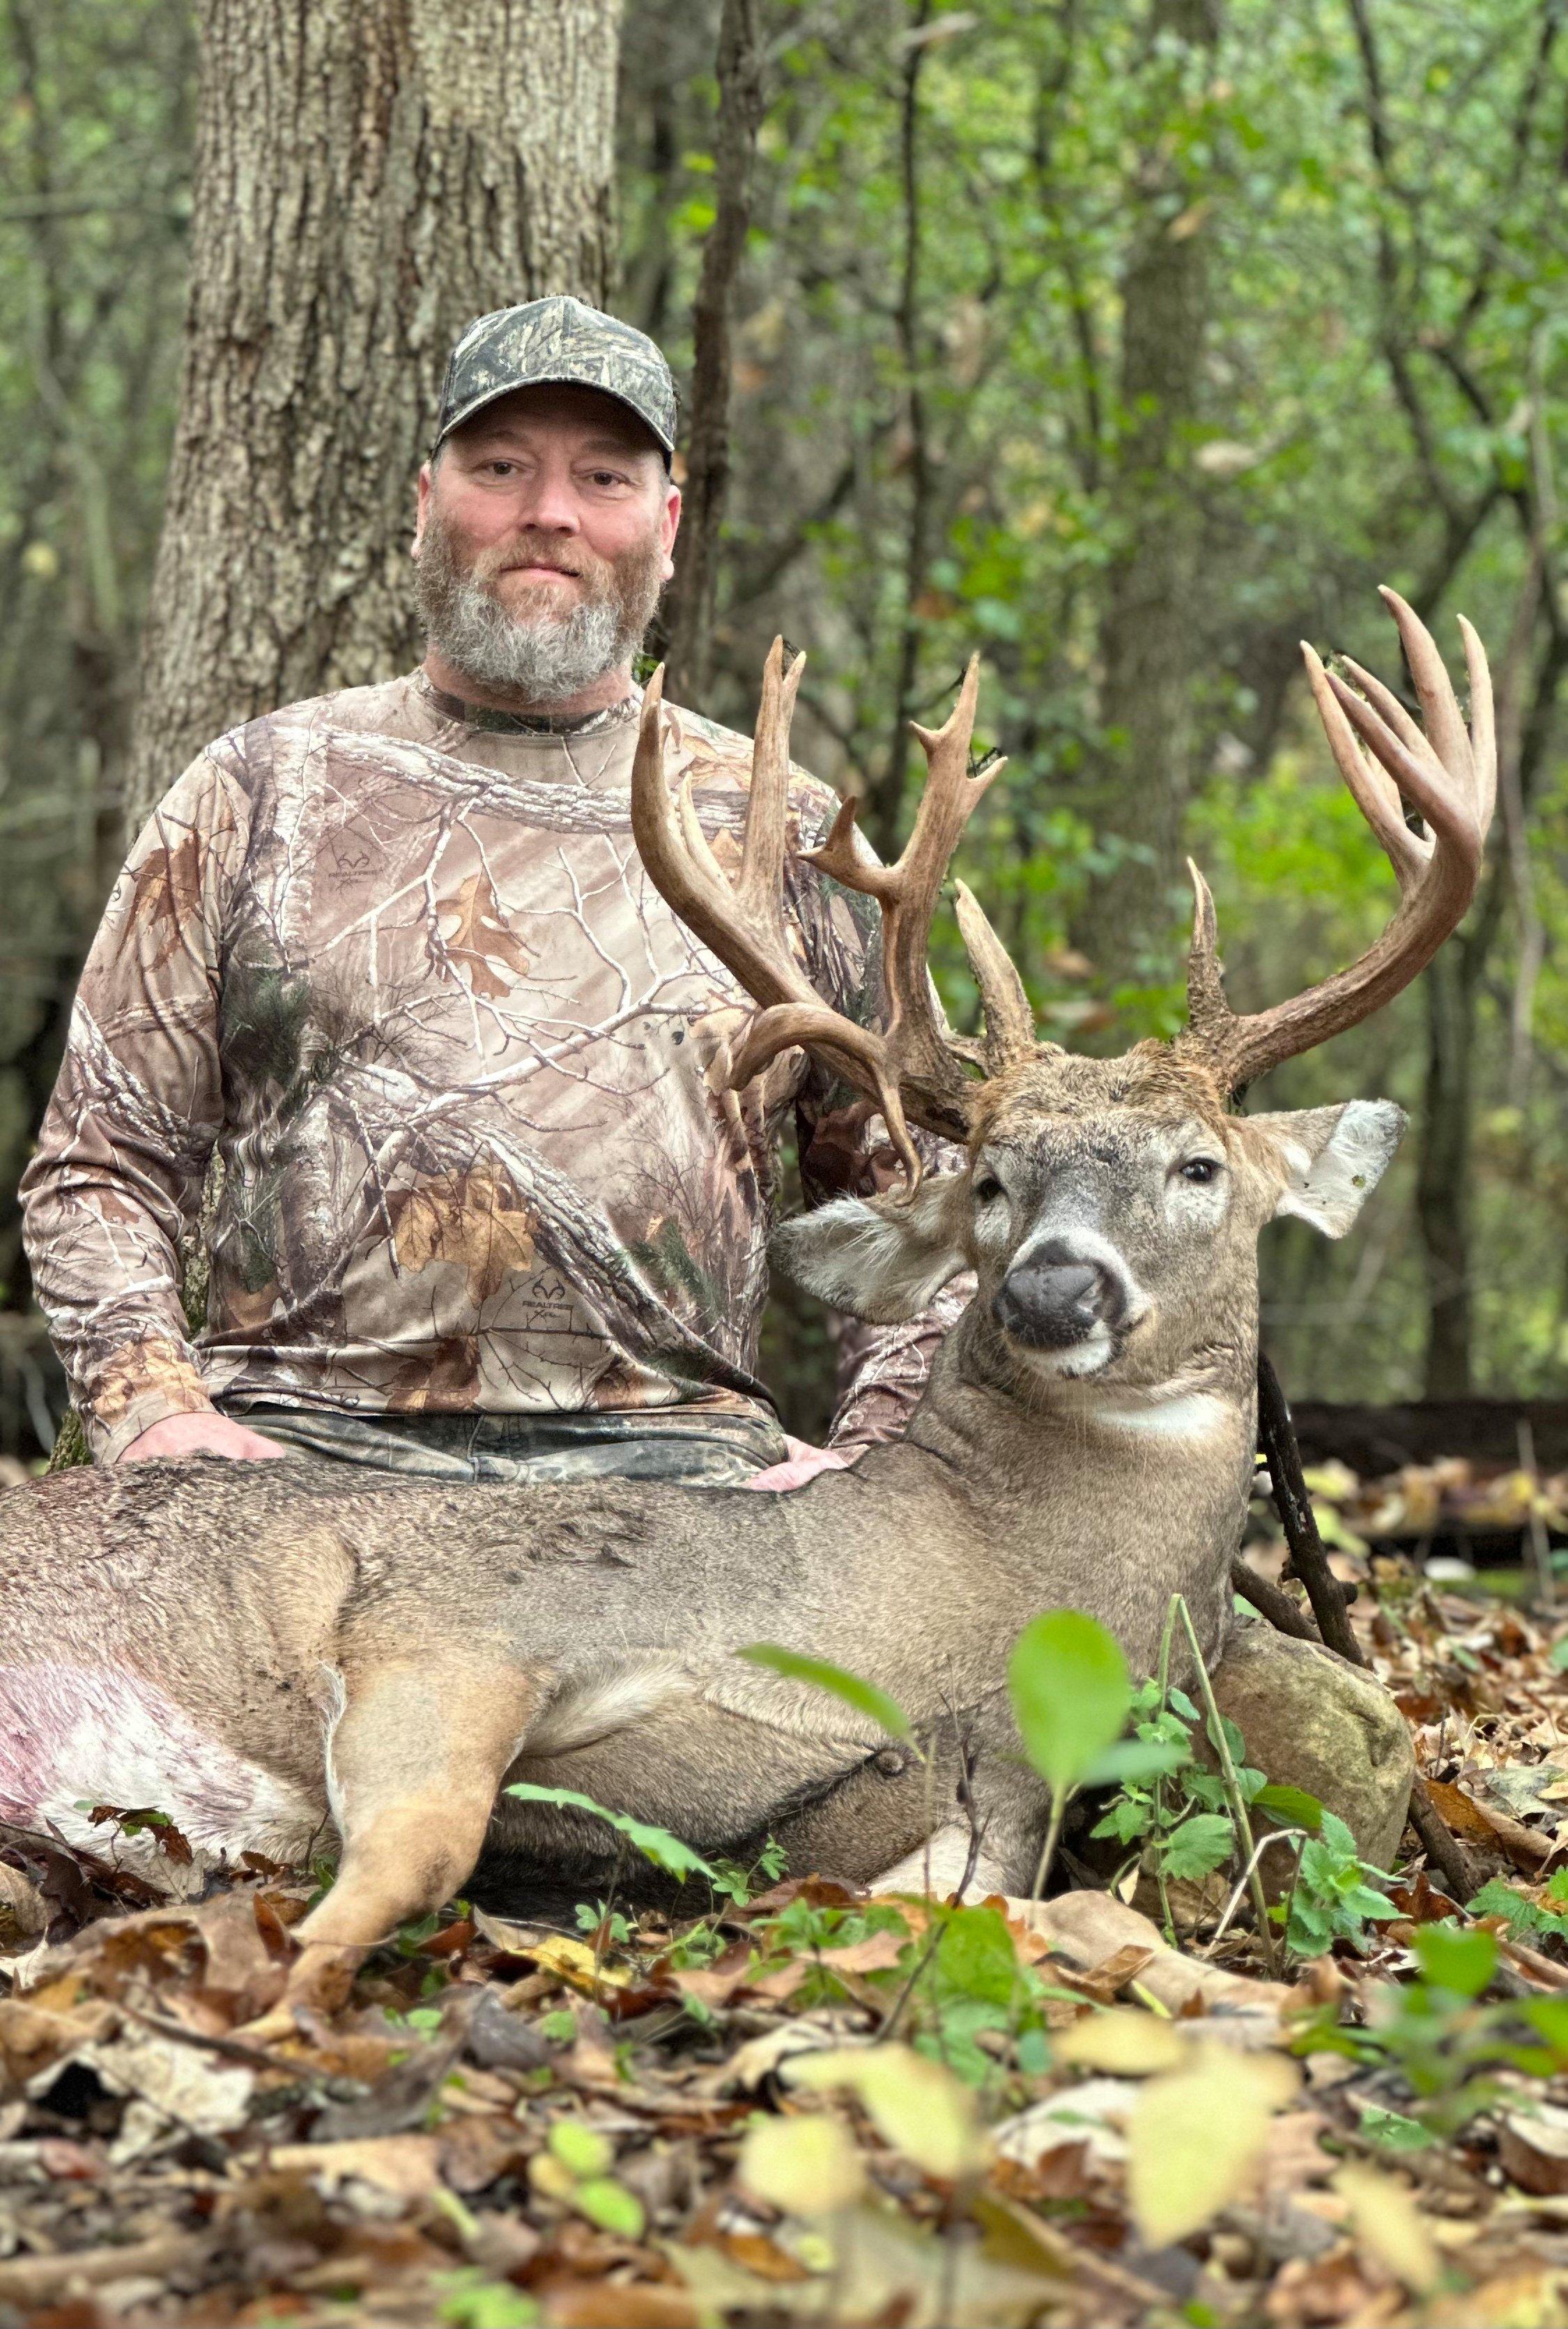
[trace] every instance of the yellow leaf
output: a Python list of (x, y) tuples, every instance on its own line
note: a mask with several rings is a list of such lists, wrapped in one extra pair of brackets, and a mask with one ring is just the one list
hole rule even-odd
[(1407, 2187), (1394, 2178), (1368, 2165), (1346, 2165), (1333, 2179), (1335, 2187), (1347, 2203), (1357, 2240), (1415, 2296), (1430, 2295), (1441, 2282), (1443, 2268), (1431, 2232)]
[(982, 2171), (991, 2154), (971, 2093), (950, 2071), (900, 2044), (863, 2049), (843, 2049), (800, 2058), (781, 2066), (786, 2081), (815, 2090), (846, 2089), (856, 2093), (882, 2138), (927, 2174), (952, 2182)]
[(552, 1974), (571, 1986), (591, 1995), (597, 1989), (629, 1985), (632, 1976), (629, 1971), (596, 1960), (594, 1948), (567, 1935), (552, 1935), (540, 1940), (528, 1939), (525, 1952), (542, 1970)]
[(1132, 2008), (1118, 2008), (1087, 2016), (1053, 2037), (1053, 2051), (1059, 2061), (1119, 2076), (1145, 2076), (1173, 2070), (1186, 2062), (1189, 2054), (1189, 2043), (1174, 2022)]
[(1295, 2064), (1273, 2055), (1245, 2055), (1214, 2045), (1196, 2049), (1189, 2065), (1156, 2079), (1141, 2092), (1129, 2117), (1128, 2198), (1141, 2235), (1152, 2247), (1178, 2240), (1198, 2229), (1241, 2191), (1265, 2143), (1270, 2117), (1290, 2101), (1300, 2080)]
[(850, 2134), (839, 2121), (824, 2115), (769, 2119), (753, 2127), (745, 2140), (738, 2162), (738, 2179), (756, 2198), (789, 2214), (809, 2218), (826, 2215), (857, 2203), (867, 2186), (864, 2164)]

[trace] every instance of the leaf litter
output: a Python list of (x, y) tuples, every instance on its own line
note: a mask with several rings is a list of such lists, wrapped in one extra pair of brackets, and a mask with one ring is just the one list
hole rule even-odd
[(279, 1997), (315, 1883), (262, 1861), (202, 1881), (201, 1897), (158, 1899), (113, 1857), (122, 1824), (161, 1833), (149, 1808), (105, 1817), (101, 1854), (5, 1830), (0, 1855), (0, 2329), (435, 2323), (460, 2329), (813, 2323), (1166, 2329), (1166, 2324), (1568, 2325), (1568, 1738), (1562, 1729), (1568, 1618), (1436, 1584), (1399, 1557), (1347, 1545), (1334, 1561), (1364, 1587), (1354, 1615), (1365, 1649), (1410, 1719), (1423, 1774), (1484, 1881), (1467, 1912), (1409, 1846), (1378, 1916), (1272, 1978), (1253, 1934), (1204, 1907), (1177, 1941), (1110, 1890), (965, 1903), (869, 1897), (826, 1872), (797, 1881), (690, 1872), (675, 1917), (586, 1903), (574, 1932), (455, 1904), (375, 1954), (338, 2013), (298, 2013), (294, 2038), (260, 2048), (241, 2032)]

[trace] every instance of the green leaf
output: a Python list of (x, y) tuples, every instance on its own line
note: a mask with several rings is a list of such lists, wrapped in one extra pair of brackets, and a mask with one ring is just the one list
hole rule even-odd
[(1149, 1804), (1123, 1796), (1114, 1801), (1105, 1815), (1091, 1832), (1092, 1837), (1112, 1836), (1124, 1844), (1145, 1834), (1152, 1825), (1152, 1813)]
[(549, 2131), (549, 2146), (555, 2157), (578, 2178), (600, 2178), (606, 2174), (614, 2162), (614, 2149), (606, 2136), (579, 2121), (561, 2119), (554, 2123)]
[(906, 1715), (893, 1699), (865, 1679), (830, 1662), (804, 1655), (776, 1645), (759, 1642), (739, 1650), (737, 1655), (790, 1679), (819, 1687), (871, 1720), (892, 1737), (911, 1742), (914, 1730)]
[(1360, 2115), (1360, 2130), (1363, 2135), (1384, 2148), (1394, 2152), (1409, 2152), (1430, 2147), (1436, 2140), (1434, 2135), (1418, 2121), (1400, 2113), (1373, 2106), (1363, 2107)]
[(611, 2178), (602, 2177), (580, 2183), (571, 2195), (572, 2204), (599, 2229), (634, 2241), (641, 2237), (646, 2220), (643, 2203), (630, 2189)]
[(474, 2268), (461, 2272), (438, 2275), (431, 2285), (437, 2302), (437, 2318), (449, 2329), (531, 2329), (542, 2318), (538, 2304), (507, 2283), (490, 2279)]
[(1157, 1776), (1167, 1776), (1185, 1767), (1191, 1760), (1190, 1750), (1186, 1744), (1156, 1739), (1118, 1740), (1084, 1775), (1083, 1784), (1094, 1787), (1141, 1783)]
[(1476, 1998), (1486, 1989), (1495, 1969), (1498, 1955), (1496, 1936), (1485, 1930), (1466, 1930), (1451, 1919), (1422, 1925), (1413, 1936), (1413, 1947), (1425, 1979), (1433, 1985), (1463, 1998)]
[(652, 1863), (684, 1881), (689, 1875), (699, 1874), (711, 1879), (714, 1872), (706, 1860), (667, 1829), (641, 1823), (628, 1815), (606, 1808), (587, 1796), (574, 1790), (542, 1787), (530, 1783), (513, 1783), (504, 1791), (518, 1799), (580, 1810), (603, 1820), (623, 1835)]
[(1162, 1862), (1167, 1877), (1183, 1880), (1196, 1880), (1213, 1872), (1231, 1856), (1235, 1835), (1230, 1819), (1224, 1815), (1200, 1814), (1188, 1818), (1170, 1833), (1162, 1848)]
[(1568, 2064), (1568, 1997), (1535, 1997), (1522, 2002), (1519, 2010), (1523, 2018), (1544, 2037), (1556, 2057), (1558, 2069)]
[(935, 1955), (936, 1985), (939, 1992), (980, 2000), (1004, 2009), (1010, 2007), (1019, 1986), (1020, 1976), (1016, 1948), (1003, 1916), (993, 1908), (975, 1906), (954, 1910), (944, 1925)]
[(1300, 1826), (1314, 1833), (1319, 1828), (1324, 1815), (1321, 1801), (1306, 1791), (1291, 1786), (1269, 1784), (1263, 1787), (1253, 1799), (1257, 1807), (1266, 1812), (1287, 1826)]
[(1092, 1616), (1064, 1608), (1038, 1617), (1020, 1634), (1009, 1664), (1009, 1683), (1014, 1712), (1029, 1761), (1057, 1795), (1080, 1784), (1117, 1740), (1129, 1713), (1132, 1693), (1125, 1659), (1114, 1638)]
[(1568, 1633), (1553, 1644), (1548, 1655), (1548, 1663), (1554, 1671), (1560, 1672), (1568, 1671)]
[(1323, 1849), (1342, 1865), (1359, 1862), (1355, 1839), (1346, 1824), (1337, 1815), (1324, 1810), (1320, 1821), (1320, 1844)]

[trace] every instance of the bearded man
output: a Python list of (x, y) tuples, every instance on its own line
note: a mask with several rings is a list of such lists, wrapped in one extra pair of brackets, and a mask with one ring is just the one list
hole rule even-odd
[[(793, 1109), (808, 1202), (870, 1186), (879, 1171), (862, 1106), (793, 1053), (737, 1096), (714, 1089), (708, 1070), (750, 1005), (652, 888), (631, 842), (628, 787), (641, 699), (633, 662), (671, 566), (681, 500), (671, 476), (677, 402), (667, 363), (646, 336), (569, 298), (552, 297), (478, 318), (454, 350), (418, 495), (413, 571), (429, 651), (411, 675), (287, 706), (209, 745), (159, 805), (117, 882), (82, 977), (67, 1054), (23, 1193), (33, 1279), (97, 1461), (279, 1456), (291, 1447), (388, 1468), (459, 1477), (557, 1480), (609, 1473), (784, 1487), (902, 1428), (957, 1297), (912, 1328), (847, 1331), (830, 1448), (791, 1447), (755, 1371), (777, 1136)], [(878, 1001), (862, 904), (792, 858), (790, 912), (813, 981), (834, 1006), (864, 1020)], [(750, 741), (671, 708), (665, 751), (720, 856), (734, 849), (747, 793)], [(191, 1336), (179, 1297), (179, 1248), (199, 1227), (211, 1261), (205, 1327)], [(833, 797), (803, 775), (791, 788), (793, 838), (809, 847), (826, 833)]]

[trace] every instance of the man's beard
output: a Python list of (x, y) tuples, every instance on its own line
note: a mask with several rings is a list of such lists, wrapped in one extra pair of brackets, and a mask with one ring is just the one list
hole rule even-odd
[[(656, 535), (613, 561), (603, 561), (579, 543), (563, 552), (549, 536), (523, 535), (479, 553), (465, 565), (450, 524), (431, 511), (415, 566), (416, 601), (428, 642), (474, 687), (533, 706), (568, 701), (633, 657), (652, 618), (662, 589), (662, 551)], [(565, 613), (556, 612), (565, 594), (557, 585), (542, 584), (520, 591), (508, 606), (494, 592), (500, 573), (523, 561), (577, 573), (580, 588)]]

